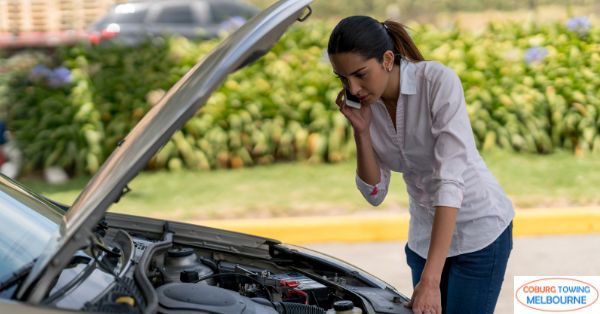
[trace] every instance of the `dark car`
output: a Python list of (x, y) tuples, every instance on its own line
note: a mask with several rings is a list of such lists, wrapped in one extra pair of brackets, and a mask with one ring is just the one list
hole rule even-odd
[(96, 44), (109, 39), (118, 41), (127, 44), (136, 44), (148, 38), (169, 35), (175, 35), (193, 39), (209, 39), (234, 30), (258, 12), (257, 8), (248, 4), (234, 0), (143, 0), (114, 5), (109, 12), (90, 27), (90, 41)]
[(142, 119), (115, 150), (70, 207), (62, 206), (34, 193), (11, 179), (0, 175), (0, 313), (54, 313), (59, 311), (134, 313), (324, 313), (329, 310), (361, 309), (363, 313), (411, 313), (402, 305), (409, 300), (385, 282), (347, 263), (319, 253), (266, 238), (200, 226), (107, 212), (108, 208), (122, 197), (128, 184), (158, 151), (206, 102), (212, 92), (232, 73), (266, 54), (291, 24), (308, 16), (310, 0), (284, 0), (274, 4), (253, 18), (224, 41), (186, 74)]

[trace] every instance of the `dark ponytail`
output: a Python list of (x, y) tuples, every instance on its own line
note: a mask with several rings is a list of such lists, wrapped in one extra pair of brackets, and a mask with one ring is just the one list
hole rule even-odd
[[(402, 58), (412, 61), (423, 61), (424, 59), (420, 52), (410, 37), (403, 24), (389, 20), (382, 23), (368, 16), (352, 16), (341, 20), (331, 33), (328, 45), (328, 54), (345, 53), (350, 52), (357, 53), (367, 59), (376, 58), (379, 62), (383, 62), (383, 55), (385, 51), (390, 50)], [(399, 64), (401, 58), (395, 58), (395, 63)]]
[(385, 28), (389, 29), (388, 33), (392, 39), (394, 43), (395, 53), (399, 53), (402, 57), (412, 61), (424, 61), (424, 58), (406, 30), (407, 27), (401, 23), (390, 20), (386, 20), (383, 24)]

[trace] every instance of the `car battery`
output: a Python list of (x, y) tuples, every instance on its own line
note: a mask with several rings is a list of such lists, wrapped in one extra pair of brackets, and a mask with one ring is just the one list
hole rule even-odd
[(271, 274), (270, 279), (276, 280), (281, 286), (288, 287), (290, 291), (287, 301), (293, 301), (297, 299), (302, 299), (306, 301), (310, 301), (311, 304), (319, 304), (328, 300), (328, 288), (324, 285), (299, 273), (284, 273), (282, 274)]

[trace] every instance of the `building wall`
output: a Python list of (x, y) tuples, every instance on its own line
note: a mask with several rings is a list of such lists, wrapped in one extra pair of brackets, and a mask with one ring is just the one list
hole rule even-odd
[(102, 15), (114, 4), (120, 2), (126, 2), (123, 0), (0, 0), (0, 33), (9, 33), (14, 34), (35, 32), (46, 32), (83, 31), (94, 21)]

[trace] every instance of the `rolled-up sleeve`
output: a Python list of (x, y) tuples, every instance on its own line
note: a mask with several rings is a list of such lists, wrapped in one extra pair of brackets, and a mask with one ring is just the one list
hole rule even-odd
[(391, 171), (384, 167), (380, 167), (380, 182), (375, 185), (371, 185), (365, 182), (356, 174), (356, 185), (358, 189), (366, 200), (373, 206), (377, 206), (382, 203), (386, 196), (389, 187)]
[(463, 200), (464, 190), (464, 180), (463, 175), (469, 164), (468, 155), (468, 150), (475, 148), (474, 139), (467, 112), (462, 85), (457, 75), (450, 69), (444, 68), (438, 76), (436, 81), (431, 82), (431, 95), (432, 133), (434, 140), (434, 170), (432, 181), (434, 185), (433, 206), (444, 206), (460, 208)]

